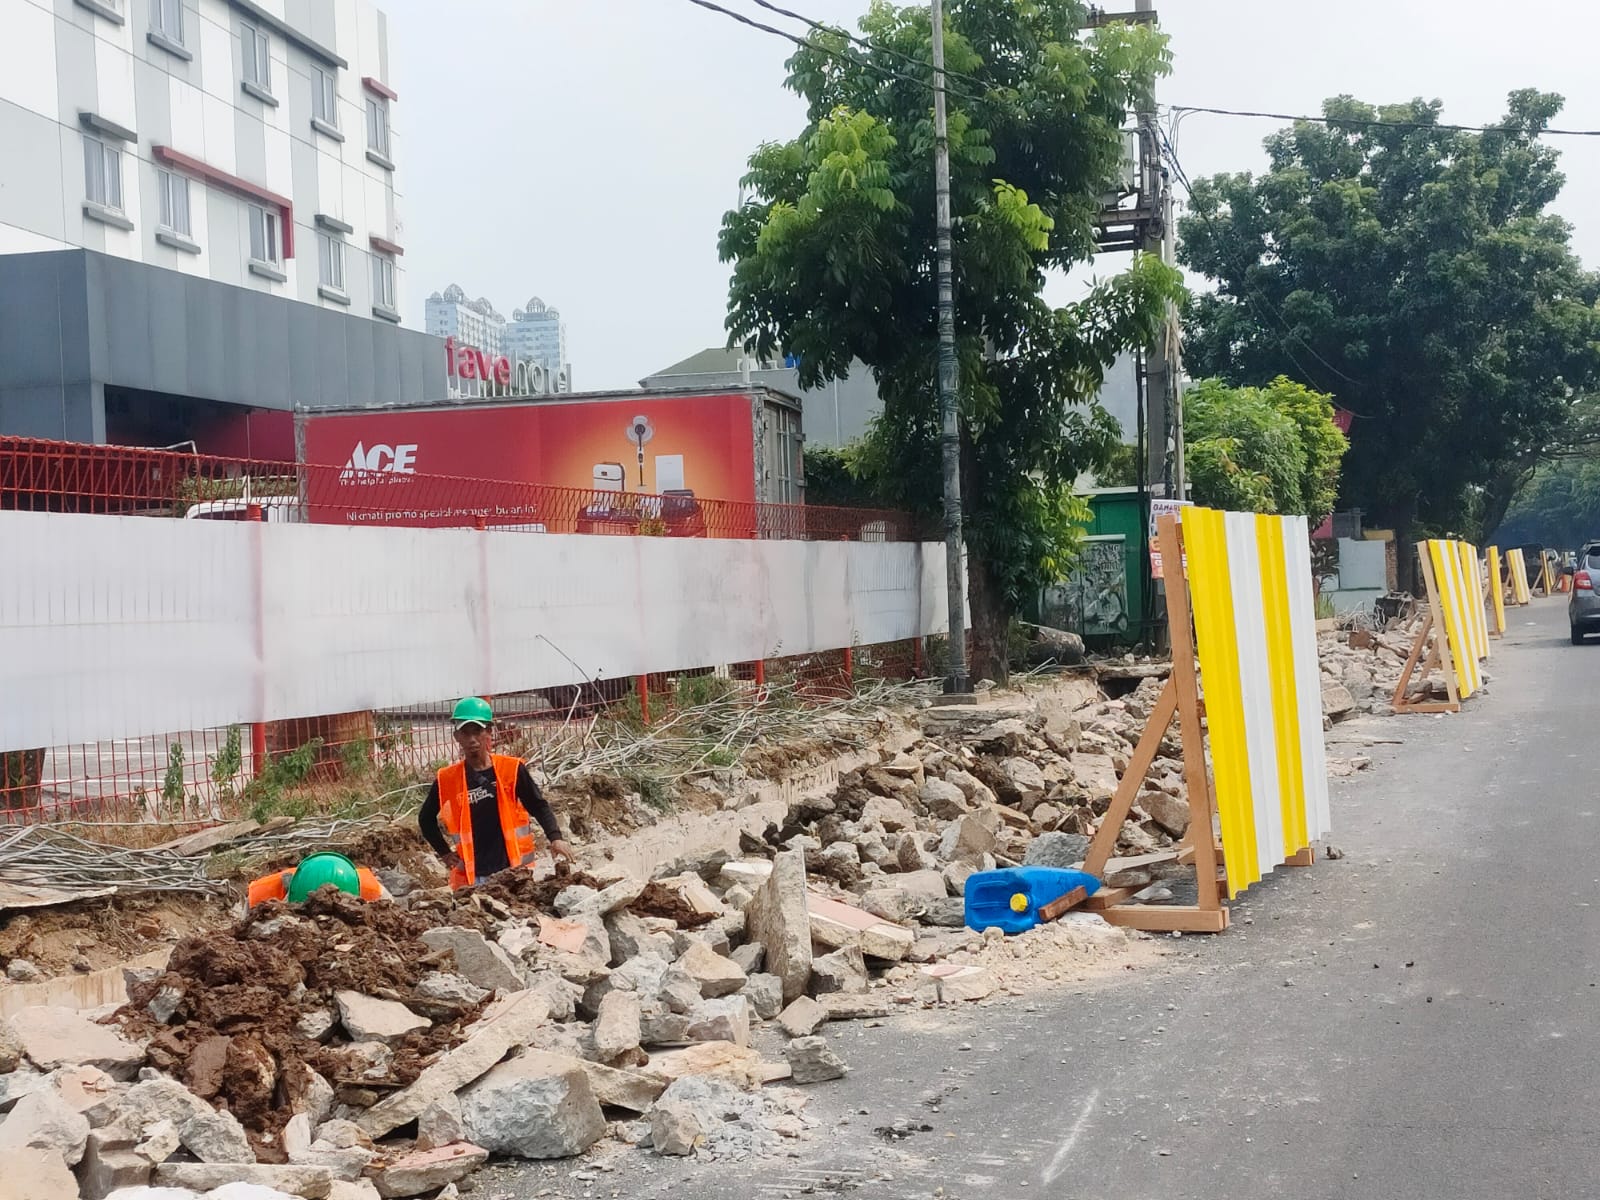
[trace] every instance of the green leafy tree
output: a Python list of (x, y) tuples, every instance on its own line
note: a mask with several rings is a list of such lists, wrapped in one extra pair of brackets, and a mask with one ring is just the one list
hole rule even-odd
[(1492, 537), (1503, 547), (1532, 543), (1561, 548), (1576, 548), (1589, 539), (1600, 538), (1600, 456), (1591, 455), (1557, 461), (1540, 468), (1511, 504), (1505, 519)]
[[(962, 428), (962, 478), (975, 675), (1004, 679), (1008, 616), (1026, 597), (1070, 568), (1075, 507), (1070, 490), (1079, 473), (1102, 462), (1118, 442), (1115, 423), (1094, 401), (1105, 372), (1120, 351), (1153, 337), (1166, 303), (1182, 295), (1177, 272), (1144, 258), (1075, 304), (1053, 310), (1042, 297), (1046, 275), (1091, 258), (1098, 198), (1118, 170), (1127, 115), (1169, 65), (1164, 37), (1150, 27), (1117, 23), (1086, 32), (1087, 7), (1078, 0), (953, 0), (947, 10), (946, 54), (952, 75), (949, 124)], [(803, 387), (843, 376), (854, 358), (871, 368), (885, 406), (860, 458), (890, 501), (936, 513), (941, 489), (937, 361), (932, 101), (929, 9), (876, 1), (860, 23), (865, 48), (834, 31), (819, 33), (789, 60), (788, 86), (807, 102), (807, 126), (794, 140), (758, 148), (744, 180), (754, 199), (724, 217), (719, 253), (734, 264), (727, 325), (731, 340), (763, 354), (797, 353)]]
[(1594, 307), (1600, 281), (1583, 270), (1568, 246), (1568, 225), (1546, 211), (1563, 185), (1555, 152), (1537, 140), (1563, 102), (1558, 96), (1521, 90), (1510, 95), (1508, 116), (1487, 134), (1441, 128), (1439, 104), (1417, 101), (1378, 108), (1346, 96), (1324, 102), (1325, 125), (1301, 122), (1266, 139), (1270, 165), (1264, 176), (1221, 175), (1195, 183), (1191, 215), (1180, 223), (1180, 261), (1217, 282), (1216, 292), (1195, 297), (1188, 310), (1186, 354), (1192, 369), (1241, 385), (1290, 374), (1326, 389), (1356, 415), (1340, 498), (1407, 539), (1420, 528), (1494, 526), (1526, 473), (1570, 436), (1575, 403), (1600, 374), (1600, 321)]
[(1230, 387), (1218, 379), (1202, 380), (1186, 393), (1184, 404), (1187, 466), (1193, 497), (1202, 504), (1239, 511), (1307, 515), (1316, 526), (1334, 509), (1340, 463), (1348, 443), (1334, 422), (1331, 398), (1280, 375), (1265, 387)]

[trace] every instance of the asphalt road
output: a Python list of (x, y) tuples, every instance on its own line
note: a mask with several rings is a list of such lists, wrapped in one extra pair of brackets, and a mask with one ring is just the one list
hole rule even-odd
[[(498, 1168), (479, 1176), (479, 1195), (740, 1198), (838, 1194), (877, 1198), (1194, 1200), (1472, 1200), (1479, 1197), (1566, 1200), (1600, 1195), (1600, 746), (1600, 692), (1588, 685), (1600, 663), (1600, 644), (1572, 647), (1559, 600), (1509, 612), (1511, 630), (1490, 661), (1491, 687), (1459, 716), (1368, 719), (1336, 728), (1330, 754), (1371, 756), (1371, 769), (1334, 782), (1334, 842), (1347, 857), (1273, 875), (1234, 906), (1234, 928), (1219, 937), (1183, 937), (1166, 965), (1088, 991), (1058, 992), (957, 1013), (909, 1015), (875, 1029), (844, 1025), (828, 1031), (853, 1071), (845, 1081), (809, 1089), (821, 1130), (794, 1155), (751, 1165), (664, 1159), (640, 1151), (598, 1164)], [(891, 1140), (873, 1132), (899, 1121), (917, 1130)], [(1402, 744), (1359, 745), (1361, 738), (1399, 739)]]

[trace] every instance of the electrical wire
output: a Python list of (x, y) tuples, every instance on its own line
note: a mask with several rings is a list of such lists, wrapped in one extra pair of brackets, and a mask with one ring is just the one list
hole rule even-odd
[[(888, 80), (908, 83), (933, 90), (933, 79), (920, 79), (899, 73), (856, 57), (842, 54), (824, 47), (809, 39), (764, 23), (709, 0), (687, 0), (691, 4), (726, 17), (757, 30), (782, 38), (803, 49), (811, 49), (835, 60), (877, 75)], [(982, 103), (982, 98), (950, 87), (948, 80), (950, 72), (946, 71), (945, 94), (974, 103)]]
[[(1429, 130), (1480, 133), (1517, 133), (1522, 131), (1514, 127), (1498, 126), (1485, 126), (1417, 121), (1401, 121), (1301, 115), (1249, 110), (1241, 110), (1202, 106), (1172, 105), (1168, 108), (1175, 114), (1202, 113), (1212, 115), (1279, 120), (1335, 126), (1351, 126), (1367, 128), (1389, 128), (1418, 131)], [(1600, 129), (1545, 128), (1535, 132), (1534, 136), (1600, 137)]]

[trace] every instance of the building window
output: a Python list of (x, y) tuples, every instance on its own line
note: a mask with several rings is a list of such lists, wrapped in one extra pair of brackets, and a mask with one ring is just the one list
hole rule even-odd
[(368, 96), (366, 100), (367, 132), (367, 145), (369, 150), (386, 158), (390, 157), (390, 146), (388, 116), (388, 103), (386, 99)]
[(158, 170), (158, 186), (160, 206), (160, 223), (161, 227), (186, 237), (192, 236), (191, 231), (189, 193), (189, 179), (170, 171)]
[(84, 140), (86, 176), (86, 198), (97, 205), (120, 212), (123, 206), (121, 176), (121, 152), (97, 138), (86, 136)]
[(319, 254), (319, 281), (321, 286), (344, 292), (344, 242), (338, 235), (320, 231), (317, 235)]
[(338, 113), (335, 75), (332, 71), (313, 64), (312, 69), (313, 101), (313, 117), (335, 128), (338, 124)]
[(171, 43), (182, 46), (184, 41), (183, 5), (181, 0), (149, 0), (151, 31), (159, 34)]
[(270, 58), (270, 43), (268, 35), (260, 29), (248, 23), (241, 23), (241, 39), (243, 54), (243, 75), (244, 81), (270, 93), (271, 87)]
[(279, 214), (261, 206), (252, 204), (248, 206), (250, 230), (250, 256), (253, 260), (276, 267), (281, 265), (279, 246)]
[(393, 310), (397, 309), (395, 270), (395, 261), (386, 255), (376, 254), (372, 258), (373, 290), (373, 302), (375, 306)]

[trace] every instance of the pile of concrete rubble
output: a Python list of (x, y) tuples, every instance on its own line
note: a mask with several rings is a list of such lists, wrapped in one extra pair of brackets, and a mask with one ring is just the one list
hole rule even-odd
[[(1363, 629), (1323, 631), (1319, 636), (1319, 656), (1323, 680), (1323, 711), (1330, 721), (1338, 722), (1360, 714), (1386, 714), (1391, 712), (1394, 693), (1421, 625), (1420, 616), (1409, 620), (1392, 622), (1391, 627), (1381, 632)], [(1421, 678), (1417, 671), (1407, 689), (1412, 700), (1441, 699), (1445, 696), (1444, 683), (1438, 672)]]
[[(396, 901), (369, 904), (326, 890), (301, 906), (260, 905), (228, 930), (180, 941), (165, 968), (129, 973), (129, 1003), (111, 1014), (28, 1008), (0, 1026), (0, 1145), (28, 1197), (97, 1200), (155, 1185), (164, 1199), (451, 1197), (457, 1184), (494, 1155), (546, 1160), (581, 1154), (605, 1137), (663, 1154), (764, 1155), (811, 1131), (802, 1086), (842, 1077), (847, 1067), (823, 1032), (831, 1022), (881, 1018), (912, 1007), (966, 1003), (1059, 977), (1059, 970), (1127, 948), (1138, 937), (1081, 915), (1009, 940), (964, 929), (962, 891), (972, 872), (1024, 862), (1066, 866), (1081, 860), (1162, 684), (1160, 664), (1129, 664), (1111, 701), (1091, 689), (1086, 702), (926, 709), (868, 764), (789, 806), (786, 819), (740, 835), (738, 848), (678, 858), (645, 880), (609, 863), (560, 880), (515, 873), (461, 893), (389, 874)], [(1189, 821), (1176, 740), (1165, 743), (1118, 838), (1118, 854), (1137, 857), (1114, 882), (1159, 888), (1163, 857)]]

